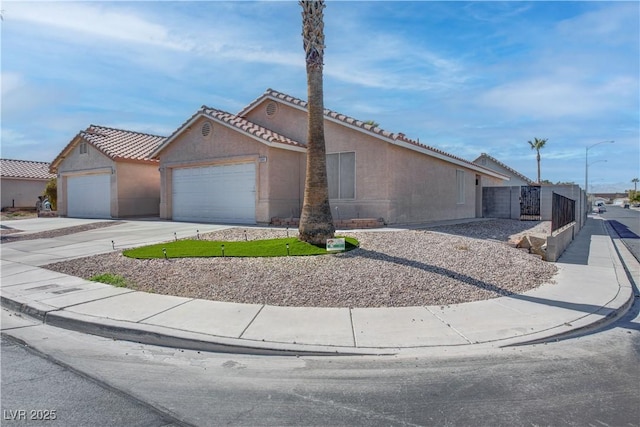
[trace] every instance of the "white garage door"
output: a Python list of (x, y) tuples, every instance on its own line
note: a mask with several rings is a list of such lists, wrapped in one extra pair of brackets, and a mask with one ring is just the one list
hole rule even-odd
[(230, 165), (174, 169), (172, 177), (172, 201), (173, 219), (180, 221), (217, 222), (255, 224), (255, 164), (251, 163)]
[(75, 176), (67, 178), (67, 217), (90, 218), (111, 218), (110, 207), (111, 193), (110, 188), (111, 174), (95, 174), (97, 175)]

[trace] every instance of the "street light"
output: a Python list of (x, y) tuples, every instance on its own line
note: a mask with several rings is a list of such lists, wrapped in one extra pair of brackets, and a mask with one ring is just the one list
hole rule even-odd
[(614, 141), (612, 140), (608, 140), (606, 141), (602, 141), (586, 147), (585, 154), (585, 185), (584, 189), (586, 195), (588, 192), (588, 166), (589, 168), (588, 159), (588, 153), (590, 149), (598, 145), (605, 143), (614, 143)]

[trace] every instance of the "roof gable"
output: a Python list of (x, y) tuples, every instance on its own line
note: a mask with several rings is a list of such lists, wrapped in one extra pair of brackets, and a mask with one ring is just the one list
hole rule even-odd
[(200, 109), (185, 122), (179, 128), (151, 153), (152, 158), (157, 158), (163, 150), (167, 147), (201, 117), (207, 118), (217, 123), (235, 130), (251, 138), (267, 145), (282, 148), (299, 151), (306, 151), (304, 144), (265, 128), (242, 117), (217, 109), (209, 107), (203, 105)]
[(51, 170), (54, 171), (71, 151), (81, 142), (85, 142), (91, 145), (107, 157), (115, 161), (131, 161), (140, 162), (157, 163), (157, 160), (151, 159), (151, 154), (166, 138), (162, 136), (153, 135), (137, 132), (94, 125), (90, 125), (86, 130), (81, 131), (72, 139), (51, 164)]
[(49, 172), (49, 168), (50, 164), (47, 162), (43, 162), (23, 160), (4, 159), (0, 159), (0, 176), (7, 178), (32, 179), (45, 180), (51, 179), (56, 177), (56, 175)]
[[(425, 154), (456, 165), (471, 169), (480, 173), (508, 181), (509, 177), (491, 169), (487, 168), (441, 150), (421, 143), (417, 140), (412, 140), (402, 133), (393, 133), (372, 125), (348, 116), (325, 108), (324, 113), (326, 119), (342, 125), (362, 132), (392, 144)], [(268, 88), (265, 93), (245, 107), (238, 115), (243, 117), (265, 101), (269, 99), (285, 103), (290, 106), (307, 112), (307, 102), (283, 93)]]
[(490, 161), (503, 168), (514, 176), (521, 179), (529, 184), (533, 184), (534, 181), (520, 173), (493, 157), (485, 153), (481, 153), (481, 155), (472, 162), (477, 163), (482, 159), (486, 159)]

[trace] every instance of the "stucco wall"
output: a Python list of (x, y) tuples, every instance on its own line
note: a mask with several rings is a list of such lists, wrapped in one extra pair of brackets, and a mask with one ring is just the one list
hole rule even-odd
[[(496, 184), (501, 180), (480, 174), (474, 170), (391, 144), (374, 136), (325, 119), (325, 140), (327, 154), (355, 152), (355, 199), (330, 199), (332, 213), (336, 219), (359, 218), (383, 218), (388, 224), (403, 224), (450, 219), (471, 218), (481, 215), (480, 197), (482, 185)], [(260, 223), (270, 221), (272, 217), (299, 217), (303, 198), (306, 161), (305, 153), (271, 147), (213, 121), (213, 132), (204, 138), (201, 131), (205, 118), (201, 118), (190, 125), (190, 129), (176, 138), (160, 155), (161, 185), (160, 217), (171, 219), (171, 185), (173, 169), (182, 167), (218, 165), (242, 162), (256, 162), (256, 220)], [(306, 143), (307, 112), (276, 101), (267, 100), (248, 113), (247, 119), (299, 142)], [(456, 170), (464, 171), (464, 203), (458, 201)], [(277, 103), (277, 109), (266, 109), (267, 104)], [(481, 178), (476, 185), (476, 176)]]
[(541, 208), (542, 220), (549, 221), (552, 219), (552, 193), (556, 193), (575, 201), (575, 213), (577, 225), (577, 230), (580, 230), (584, 224), (585, 217), (584, 194), (583, 190), (577, 185), (550, 185), (550, 186), (541, 186)]
[(145, 163), (121, 161), (115, 162), (92, 146), (87, 143), (87, 153), (81, 155), (77, 145), (60, 164), (58, 168), (58, 174), (60, 178), (58, 184), (58, 211), (61, 216), (67, 216), (67, 184), (69, 177), (101, 173), (107, 173), (111, 174), (110, 201), (111, 207), (110, 212), (112, 217), (153, 216), (158, 215), (160, 198), (160, 176), (157, 163)]
[(277, 217), (282, 218), (299, 217), (302, 205), (304, 192), (304, 175), (306, 156), (302, 153), (273, 148), (269, 150), (266, 162), (258, 164), (260, 172), (259, 210), (257, 217), (268, 220), (260, 222), (270, 222), (271, 218)]
[(325, 120), (325, 140), (327, 154), (355, 152), (355, 199), (331, 199), (332, 213), (337, 219), (360, 218), (383, 218), (387, 221), (390, 203), (390, 181), (389, 144), (359, 131)]
[(142, 216), (155, 216), (159, 215), (160, 192), (160, 174), (158, 168), (158, 164), (153, 164), (131, 163), (119, 162), (116, 167), (117, 193), (116, 203), (117, 203), (116, 211), (118, 217)]
[(497, 180), (491, 181), (485, 184), (484, 187), (497, 186), (525, 186), (530, 185), (528, 182), (515, 175), (508, 169), (490, 159), (484, 158), (483, 156), (477, 164), (488, 168), (510, 177), (510, 180)]
[[(389, 224), (416, 223), (447, 219), (470, 218), (481, 216), (480, 196), (481, 192), (476, 186), (477, 172), (403, 148), (392, 145), (375, 137), (327, 119), (325, 123), (325, 140), (327, 153), (356, 152), (356, 169), (355, 198), (351, 200), (330, 199), (332, 214), (337, 218), (382, 218)], [(273, 100), (266, 100), (248, 113), (247, 119), (305, 144), (307, 136), (307, 112)], [(456, 170), (464, 170), (465, 203), (457, 203)], [(481, 175), (478, 185), (500, 185), (503, 180)], [(268, 115), (267, 105), (276, 102), (275, 114)], [(301, 170), (302, 192), (304, 188), (304, 166)]]
[(172, 218), (172, 174), (174, 169), (182, 167), (209, 166), (238, 163), (254, 162), (256, 166), (256, 222), (268, 224), (273, 216), (290, 216), (292, 211), (298, 210), (301, 203), (300, 176), (303, 153), (272, 147), (217, 122), (212, 122), (212, 132), (204, 137), (202, 133), (202, 126), (207, 119), (200, 118), (190, 126), (190, 130), (178, 136), (160, 155), (161, 190), (160, 199), (160, 217), (168, 219)]
[[(397, 171), (393, 177), (392, 201), (391, 208), (387, 222), (393, 224), (405, 224), (454, 219), (471, 218), (476, 217), (476, 172), (429, 156), (393, 146), (393, 156), (390, 156), (390, 169)], [(458, 198), (456, 170), (464, 171), (464, 203), (459, 203)]]
[[(305, 143), (307, 138), (307, 115), (306, 111), (295, 108), (283, 103), (269, 100), (266, 100), (258, 105), (247, 114), (247, 120), (260, 125), (266, 128), (286, 136), (296, 141)], [(276, 107), (274, 114), (268, 116), (266, 106), (271, 103), (275, 103)]]
[(1, 208), (11, 207), (22, 208), (26, 207), (31, 208), (35, 208), (38, 197), (42, 195), (45, 189), (48, 180), (23, 179), (5, 178), (0, 178)]
[[(485, 188), (483, 192), (484, 205), (483, 210), (483, 216), (488, 217), (520, 219), (520, 206), (521, 186), (510, 186), (508, 187)], [(580, 230), (584, 224), (585, 213), (584, 210), (584, 191), (577, 185), (542, 185), (540, 193), (540, 212), (542, 221), (551, 221), (552, 217), (552, 195), (554, 192), (575, 201), (576, 217), (576, 229)], [(509, 216), (506, 215), (510, 212)]]
[(60, 216), (67, 216), (67, 180), (69, 176), (87, 175), (97, 173), (112, 173), (111, 177), (111, 216), (117, 217), (117, 206), (116, 199), (117, 189), (115, 176), (112, 172), (115, 168), (115, 163), (110, 159), (92, 146), (87, 143), (87, 153), (81, 154), (77, 145), (58, 166), (57, 201), (57, 211)]

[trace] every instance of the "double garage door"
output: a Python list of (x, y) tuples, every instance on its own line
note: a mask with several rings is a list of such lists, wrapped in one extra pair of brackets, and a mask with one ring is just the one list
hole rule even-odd
[(74, 176), (67, 177), (67, 216), (79, 218), (111, 218), (111, 174), (92, 174), (94, 175)]
[(255, 163), (244, 163), (231, 165), (183, 168), (174, 169), (172, 175), (172, 216), (174, 220), (183, 221), (255, 224)]

